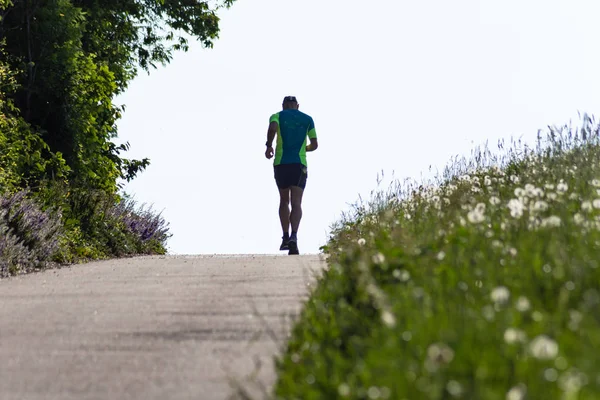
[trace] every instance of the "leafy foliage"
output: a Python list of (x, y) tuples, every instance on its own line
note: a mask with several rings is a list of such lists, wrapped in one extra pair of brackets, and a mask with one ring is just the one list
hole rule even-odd
[[(0, 0), (0, 193), (13, 194), (25, 189), (40, 202), (42, 209), (52, 206), (61, 209), (65, 234), (59, 238), (60, 250), (54, 259), (70, 262), (80, 259), (165, 251), (168, 229), (162, 217), (151, 210), (138, 209), (117, 194), (122, 188), (120, 181), (133, 179), (150, 164), (148, 159), (132, 160), (123, 157), (130, 145), (116, 143), (117, 131), (116, 124), (124, 108), (113, 103), (114, 96), (125, 90), (140, 68), (146, 71), (169, 62), (175, 50), (188, 51), (188, 37), (194, 37), (210, 48), (218, 35), (218, 9), (232, 5), (233, 0), (211, 1), (165, 0), (38, 0), (16, 1)], [(20, 259), (22, 252), (7, 235), (3, 247), (15, 250), (11, 259)]]

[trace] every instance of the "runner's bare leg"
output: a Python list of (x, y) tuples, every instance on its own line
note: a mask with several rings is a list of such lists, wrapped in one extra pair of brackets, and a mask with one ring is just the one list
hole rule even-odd
[(302, 207), (301, 207), (303, 192), (305, 191), (301, 188), (296, 186), (291, 186), (291, 200), (292, 208), (290, 216), (291, 224), (292, 228), (292, 232), (297, 232), (299, 227), (302, 216)]
[(290, 202), (290, 189), (289, 188), (285, 189), (279, 189), (280, 197), (279, 214), (283, 233), (289, 233), (290, 223), (290, 210), (289, 206)]

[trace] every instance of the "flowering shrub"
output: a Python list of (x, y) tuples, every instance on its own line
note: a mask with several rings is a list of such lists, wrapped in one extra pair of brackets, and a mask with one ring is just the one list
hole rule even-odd
[(597, 347), (600, 342), (600, 227), (600, 127), (587, 118), (581, 129), (555, 128), (533, 150), (516, 143), (497, 157), (485, 150), (450, 165), (441, 177), (422, 184), (411, 182), (397, 183), (386, 192), (376, 192), (368, 203), (361, 202), (333, 228), (329, 243), (324, 248), (330, 264), (305, 307), (284, 355), (277, 362), (279, 377), (275, 390), (276, 398), (425, 399), (591, 399), (600, 397), (600, 372), (597, 361)]
[(39, 205), (33, 200), (27, 197), (27, 192), (22, 191), (12, 195), (0, 196), (0, 276), (5, 276), (10, 273), (23, 272), (38, 268), (43, 268), (58, 250), (59, 246), (59, 237), (62, 226), (59, 214), (41, 210)]

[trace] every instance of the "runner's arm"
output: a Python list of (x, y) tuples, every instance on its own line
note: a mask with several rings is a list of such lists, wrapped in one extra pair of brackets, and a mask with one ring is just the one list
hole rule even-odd
[(269, 125), (269, 126), (267, 134), (267, 141), (266, 143), (267, 147), (272, 147), (272, 144), (275, 137), (277, 133), (278, 123), (275, 121), (271, 121)]
[(308, 152), (315, 151), (318, 147), (318, 143), (317, 138), (310, 138), (310, 144), (306, 146), (306, 151)]

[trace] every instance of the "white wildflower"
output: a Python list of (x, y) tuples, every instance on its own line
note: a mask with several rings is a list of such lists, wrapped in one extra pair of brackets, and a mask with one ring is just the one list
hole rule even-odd
[(554, 359), (558, 354), (558, 344), (552, 339), (545, 335), (539, 335), (531, 341), (529, 345), (529, 349), (531, 353), (535, 358), (543, 360), (547, 360)]
[(533, 210), (536, 212), (542, 212), (547, 210), (548, 208), (548, 203), (547, 203), (544, 201), (538, 200), (540, 201), (536, 201), (533, 206)]
[(579, 194), (575, 193), (571, 193), (568, 198), (571, 200), (576, 200), (580, 199), (580, 198)]
[(517, 176), (513, 175), (509, 177), (511, 178), (510, 179), (512, 183), (516, 183), (515, 184), (520, 182), (520, 178)]
[(527, 392), (526, 387), (525, 385), (521, 384), (519, 385), (514, 387), (509, 390), (506, 395), (506, 400), (524, 400)]
[(567, 394), (566, 398), (571, 398), (575, 394), (579, 392), (583, 386), (585, 386), (588, 382), (587, 376), (583, 373), (575, 369), (571, 369), (565, 372), (560, 378), (558, 383), (560, 388)]
[(545, 184), (544, 187), (549, 190), (554, 190), (555, 186), (554, 184)]
[(474, 223), (474, 224), (483, 222), (485, 219), (485, 204), (483, 203), (479, 203), (475, 208), (475, 209), (469, 212), (467, 217), (468, 217), (469, 222)]
[(526, 184), (525, 187), (525, 194), (529, 197), (535, 197), (536, 189), (536, 188), (534, 185), (530, 184)]
[(500, 204), (501, 202), (501, 201), (498, 197), (492, 196), (489, 200), (490, 204), (491, 204), (495, 206)]
[(499, 286), (499, 287), (494, 288), (491, 293), (491, 298), (494, 303), (498, 304), (502, 304), (507, 303), (510, 297), (510, 292), (507, 288), (503, 286)]
[(543, 227), (558, 227), (562, 224), (560, 217), (556, 216), (551, 216), (542, 220), (541, 225)]
[(485, 176), (484, 179), (484, 185), (486, 186), (490, 186), (492, 185), (492, 181), (490, 177), (489, 176)]
[(568, 191), (568, 185), (563, 181), (561, 181), (557, 186), (556, 191), (560, 194), (564, 193)]
[(385, 312), (384, 310), (381, 316), (383, 323), (388, 327), (394, 327), (396, 323), (396, 319), (395, 317), (390, 311), (386, 310)]
[(357, 242), (359, 246), (364, 246), (366, 244), (366, 240), (363, 238), (359, 238)]
[(515, 328), (507, 328), (504, 334), (504, 339), (507, 344), (513, 344), (518, 343), (525, 342), (527, 338), (525, 332)]
[(381, 396), (381, 390), (377, 387), (373, 386), (369, 388), (367, 392), (367, 395), (369, 399), (374, 400), (379, 399)]
[(454, 356), (454, 351), (447, 345), (443, 343), (436, 343), (429, 346), (427, 351), (428, 359), (433, 362), (437, 364), (449, 364), (453, 360)]
[(576, 213), (574, 216), (574, 222), (578, 225), (580, 225), (584, 223), (585, 219), (580, 213)]
[(596, 187), (600, 187), (600, 180), (596, 179), (594, 179), (589, 183), (593, 186)]
[(349, 385), (345, 383), (343, 383), (338, 386), (338, 391), (339, 395), (343, 397), (347, 397), (351, 394), (351, 390)]
[(558, 197), (558, 195), (557, 194), (552, 192), (553, 193), (548, 193), (546, 197), (550, 200), (554, 200), (553, 201), (557, 199)]
[(471, 191), (474, 193), (480, 193), (481, 191), (481, 189), (480, 188), (476, 186), (472, 186)]
[(597, 199), (593, 200), (592, 204), (595, 209), (600, 209), (600, 199)]
[(515, 196), (519, 198), (525, 197), (526, 193), (524, 189), (522, 188), (516, 188), (514, 191)]
[(591, 201), (583, 201), (581, 205), (582, 212), (583, 211), (584, 211), (588, 212), (593, 210), (593, 206)]
[(520, 218), (523, 214), (524, 209), (525, 207), (522, 201), (518, 199), (511, 199), (508, 204), (508, 206), (510, 210), (511, 216), (515, 218)]
[(555, 382), (558, 378), (558, 372), (553, 368), (547, 368), (544, 372), (544, 377), (547, 381), (551, 382)]
[(376, 253), (372, 258), (374, 264), (383, 264), (385, 261), (385, 256), (381, 253)]
[(460, 383), (454, 380), (451, 380), (447, 383), (446, 388), (449, 394), (454, 397), (461, 397), (463, 393), (463, 389)]
[(440, 251), (437, 256), (437, 258), (440, 262), (441, 261), (445, 258), (446, 255), (444, 251)]
[(516, 305), (516, 309), (520, 312), (525, 312), (527, 311), (531, 308), (530, 303), (527, 297), (523, 296), (520, 296), (517, 301)]

